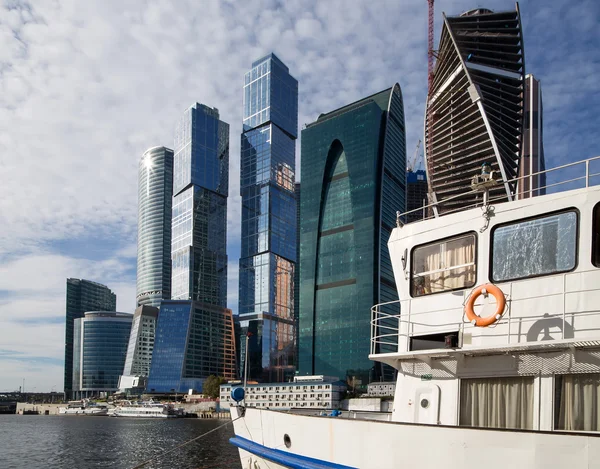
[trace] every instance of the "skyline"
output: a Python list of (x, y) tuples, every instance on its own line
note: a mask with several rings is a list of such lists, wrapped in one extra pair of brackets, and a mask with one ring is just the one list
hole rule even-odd
[[(0, 7), (0, 34), (7, 45), (0, 53), (0, 134), (1, 164), (8, 177), (0, 192), (0, 324), (0, 390), (15, 390), (25, 377), (27, 389), (59, 389), (63, 371), (65, 290), (66, 277), (84, 278), (105, 284), (118, 295), (117, 311), (133, 312), (135, 305), (135, 269), (138, 160), (146, 149), (158, 145), (173, 147), (173, 133), (178, 116), (196, 100), (218, 108), (222, 119), (231, 124), (228, 255), (228, 306), (237, 311), (240, 203), (239, 192), (239, 140), (235, 137), (241, 133), (243, 76), (254, 60), (272, 51), (285, 62), (299, 82), (299, 128), (327, 112), (377, 92), (398, 81), (403, 89), (407, 131), (407, 155), (411, 155), (422, 133), (427, 73), (426, 41), (427, 7), (425, 0), (409, 7), (366, 3), (349, 10), (340, 4), (316, 5), (279, 5), (275, 2), (257, 2), (233, 7), (229, 4), (209, 5), (201, 12), (187, 5), (177, 5), (178, 11), (161, 11), (162, 6), (153, 5), (141, 12), (122, 10), (117, 1), (91, 5), (84, 16), (63, 3), (60, 15), (42, 1), (22, 17), (6, 5)], [(593, 2), (552, 2), (540, 8), (530, 2), (521, 2), (527, 71), (541, 80), (544, 96), (544, 144), (547, 167), (598, 155), (590, 138), (600, 121), (593, 111), (599, 101), (597, 34), (593, 30), (600, 14), (600, 8)], [(436, 46), (441, 30), (442, 10), (453, 16), (476, 5), (472, 1), (436, 1)], [(496, 10), (514, 8), (514, 2), (489, 1), (481, 5)], [(297, 145), (297, 167), (301, 155)]]

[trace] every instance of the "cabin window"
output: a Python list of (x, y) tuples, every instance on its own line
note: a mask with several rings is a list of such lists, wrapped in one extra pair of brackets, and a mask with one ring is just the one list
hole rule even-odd
[(600, 431), (600, 410), (599, 406), (600, 396), (600, 373), (593, 374), (559, 375), (555, 376), (555, 429), (559, 430), (576, 431)]
[(476, 276), (475, 254), (476, 246), (476, 234), (467, 234), (417, 247), (412, 252), (411, 296), (415, 297), (452, 290), (475, 286)]
[(492, 257), (491, 276), (493, 281), (497, 282), (557, 273), (573, 270), (576, 266), (577, 242), (577, 229), (578, 219), (576, 210), (541, 217), (496, 227), (492, 234)]
[(534, 377), (504, 377), (502, 378), (490, 378), (462, 379), (460, 390), (460, 425), (464, 426), (498, 428), (523, 429), (533, 429), (533, 399)]
[(600, 203), (594, 207), (593, 214), (593, 222), (592, 245), (592, 262), (595, 267), (600, 267)]

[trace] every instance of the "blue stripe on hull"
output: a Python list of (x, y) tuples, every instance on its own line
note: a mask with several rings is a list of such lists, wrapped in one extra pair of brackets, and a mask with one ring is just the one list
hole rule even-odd
[(293, 469), (356, 469), (358, 468), (333, 463), (300, 455), (295, 454), (280, 450), (269, 448), (241, 437), (237, 436), (229, 439), (230, 443), (237, 447), (267, 460), (283, 465), (288, 468)]

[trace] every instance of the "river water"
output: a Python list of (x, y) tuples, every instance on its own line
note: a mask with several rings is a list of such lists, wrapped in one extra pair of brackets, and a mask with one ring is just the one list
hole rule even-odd
[[(29, 468), (131, 468), (142, 462), (228, 422), (224, 419), (146, 419), (76, 416), (40, 416), (0, 415), (0, 469)], [(143, 468), (220, 469), (230, 468), (237, 469), (241, 467), (238, 452), (227, 440), (234, 434), (230, 424), (192, 443), (148, 464)]]

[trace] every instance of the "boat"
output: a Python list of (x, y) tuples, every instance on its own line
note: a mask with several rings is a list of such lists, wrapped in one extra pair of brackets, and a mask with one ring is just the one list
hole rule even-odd
[(75, 415), (98, 416), (108, 416), (108, 406), (103, 404), (99, 404), (91, 402), (88, 400), (83, 400), (81, 401), (70, 401), (67, 407), (59, 407), (59, 415)]
[(118, 406), (111, 412), (111, 416), (118, 417), (154, 418), (173, 418), (182, 417), (183, 413), (181, 409), (177, 409), (172, 406), (173, 405), (157, 403), (152, 401), (140, 402), (130, 402), (128, 401), (123, 404)]
[[(550, 181), (559, 169), (567, 177), (552, 185), (553, 193), (504, 202), (489, 197), (489, 188), (498, 182), (488, 170), (473, 180), (473, 191), (481, 193), (477, 206), (403, 225), (404, 214), (400, 214), (388, 244), (400, 301), (372, 306), (370, 359), (391, 366), (397, 375), (391, 412), (361, 414), (337, 409), (323, 416), (295, 410), (283, 411), (246, 406), (242, 387), (231, 390), (235, 404), (230, 407), (235, 436), (229, 441), (238, 448), (243, 468), (338, 468), (382, 469), (404, 467), (424, 469), (502, 469), (600, 468), (600, 190), (598, 174), (590, 169), (600, 166), (600, 157), (544, 171)], [(569, 190), (559, 191), (561, 181)], [(586, 175), (574, 177), (578, 169)], [(571, 188), (575, 182), (584, 187)]]

